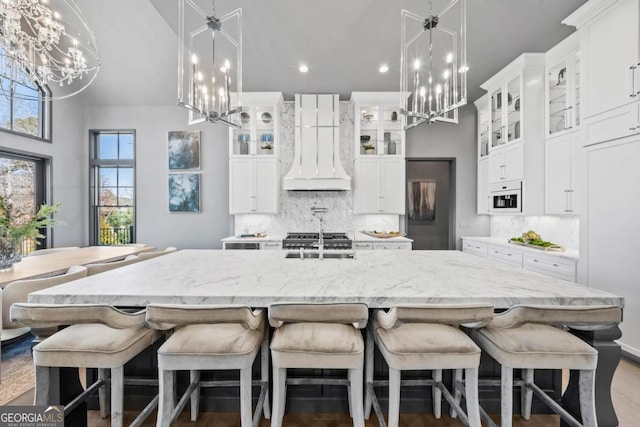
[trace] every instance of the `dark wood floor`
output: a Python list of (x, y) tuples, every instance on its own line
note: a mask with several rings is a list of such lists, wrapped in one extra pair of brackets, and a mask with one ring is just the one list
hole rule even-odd
[[(637, 426), (640, 413), (640, 367), (623, 359), (615, 372), (612, 388), (612, 397), (621, 427)], [(285, 415), (283, 425), (287, 427), (346, 427), (352, 425), (350, 417), (346, 414), (329, 414), (321, 413), (303, 414), (289, 413)], [(239, 413), (223, 413), (201, 412), (198, 422), (191, 422), (187, 408), (173, 426), (178, 427), (198, 427), (202, 426), (231, 427), (240, 425)], [(451, 427), (464, 425), (458, 420), (451, 419), (448, 415), (443, 415), (442, 420), (436, 420), (431, 414), (401, 414), (400, 421), (400, 427), (421, 427), (426, 425), (436, 427)], [(554, 415), (533, 415), (530, 421), (525, 421), (518, 415), (514, 415), (513, 422), (513, 427), (546, 427), (559, 425), (559, 417)], [(88, 425), (92, 427), (110, 427), (110, 419), (101, 419), (98, 411), (89, 411)], [(8, 404), (11, 405), (31, 405), (33, 401), (33, 388)], [(125, 412), (125, 425), (129, 424), (138, 414), (134, 412)], [(155, 412), (145, 421), (144, 426), (155, 426)], [(367, 422), (366, 427), (373, 427), (378, 425), (374, 414)], [(270, 424), (268, 420), (263, 419), (259, 427), (268, 427)], [(491, 416), (494, 420), (499, 424), (499, 416)]]

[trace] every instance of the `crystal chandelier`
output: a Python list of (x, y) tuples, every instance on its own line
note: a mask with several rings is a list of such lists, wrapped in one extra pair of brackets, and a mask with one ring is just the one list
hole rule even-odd
[[(36, 99), (51, 100), (67, 98), (78, 93), (90, 85), (96, 77), (100, 66), (100, 59), (94, 34), (81, 12), (73, 0), (0, 0), (0, 75), (3, 79), (0, 88), (0, 93), (23, 99)], [(37, 85), (41, 90), (39, 95), (34, 95), (34, 91), (24, 91), (16, 90), (16, 84), (27, 86)]]
[(401, 37), (402, 41), (401, 62), (401, 113), (407, 116), (406, 129), (425, 123), (432, 123), (436, 121), (444, 121), (457, 122), (457, 108), (466, 104), (467, 93), (466, 30), (466, 0), (443, 0), (437, 5), (442, 7), (439, 12), (434, 12), (434, 0), (429, 0), (428, 17), (423, 17), (403, 9), (401, 13)]
[(211, 4), (211, 13), (207, 14), (194, 0), (179, 0), (178, 89), (178, 104), (189, 110), (189, 124), (204, 122), (220, 123), (233, 127), (239, 127), (232, 121), (232, 115), (241, 111), (239, 106), (242, 90), (242, 9), (237, 9), (220, 17), (215, 16), (215, 0)]

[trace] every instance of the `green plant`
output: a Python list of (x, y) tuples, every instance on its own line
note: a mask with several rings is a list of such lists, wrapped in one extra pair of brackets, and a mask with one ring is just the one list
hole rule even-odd
[(268, 143), (266, 143), (260, 146), (260, 148), (264, 150), (271, 150), (273, 148), (272, 144)]
[(362, 147), (366, 150), (374, 150), (375, 148), (376, 147), (372, 144), (367, 144)]
[(42, 204), (38, 210), (30, 219), (19, 224), (15, 222), (12, 215), (13, 205), (4, 197), (0, 195), (0, 238), (14, 239), (16, 240), (25, 238), (35, 240), (44, 237), (40, 230), (47, 227), (57, 226), (58, 222), (51, 217), (63, 206), (60, 203), (53, 205)]

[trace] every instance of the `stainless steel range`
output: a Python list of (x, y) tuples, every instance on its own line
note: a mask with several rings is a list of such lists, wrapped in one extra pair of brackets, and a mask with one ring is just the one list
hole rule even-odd
[[(283, 249), (289, 250), (302, 248), (305, 249), (312, 249), (317, 248), (320, 240), (320, 234), (311, 232), (298, 232), (294, 233), (288, 233), (282, 244)], [(324, 249), (352, 249), (352, 241), (345, 233), (323, 232), (322, 235), (322, 240)]]

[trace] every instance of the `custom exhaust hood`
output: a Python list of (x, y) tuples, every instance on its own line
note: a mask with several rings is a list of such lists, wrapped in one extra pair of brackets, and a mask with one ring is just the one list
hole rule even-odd
[(295, 137), (294, 160), (291, 168), (283, 180), (283, 186), (284, 190), (301, 191), (342, 191), (351, 189), (351, 179), (344, 170), (340, 159), (339, 140), (339, 96), (328, 94), (295, 94)]

